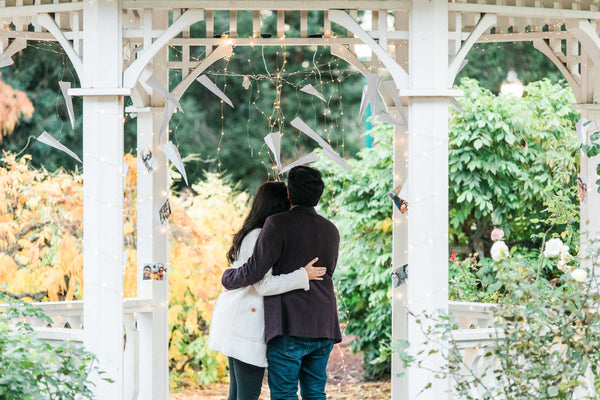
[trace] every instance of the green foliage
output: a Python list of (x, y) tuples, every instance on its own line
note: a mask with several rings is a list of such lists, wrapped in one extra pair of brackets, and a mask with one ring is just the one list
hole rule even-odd
[[(454, 341), (453, 331), (455, 324), (453, 318), (445, 314), (430, 315), (434, 327), (426, 333), (425, 346), (416, 345), (413, 354), (405, 342), (397, 346), (401, 360), (414, 367), (426, 367), (426, 361), (432, 354), (441, 355), (448, 362), (435, 371), (438, 377), (450, 376), (455, 383), (456, 399), (573, 399), (576, 390), (581, 390), (577, 398), (597, 398), (599, 394), (597, 383), (600, 372), (600, 345), (597, 338), (600, 333), (600, 315), (596, 310), (600, 295), (594, 287), (594, 277), (576, 280), (575, 272), (563, 274), (559, 280), (551, 281), (538, 277), (536, 263), (517, 254), (497, 263), (498, 277), (505, 289), (504, 295), (498, 298), (498, 303), (493, 309), (495, 336), (495, 347), (486, 348), (485, 360), (479, 362), (477, 370), (473, 370)], [(598, 254), (592, 259), (592, 265), (598, 265)], [(591, 381), (585, 375), (590, 373), (596, 378)], [(433, 345), (437, 350), (430, 351)]]
[(371, 133), (375, 141), (374, 147), (360, 150), (357, 160), (348, 160), (354, 172), (348, 173), (329, 161), (321, 161), (315, 166), (324, 171), (332, 171), (330, 175), (324, 177), (326, 190), (321, 201), (325, 214), (331, 218), (339, 229), (341, 238), (341, 249), (336, 272), (336, 283), (341, 319), (346, 325), (346, 334), (357, 336), (352, 345), (354, 350), (364, 351), (364, 367), (367, 378), (376, 378), (388, 373), (390, 368), (389, 347), (391, 332), (391, 280), (390, 276), (392, 236), (392, 203), (387, 194), (392, 186), (392, 143), (393, 129), (385, 125), (378, 125)]
[(556, 84), (564, 78), (554, 64), (542, 53), (535, 49), (531, 42), (510, 42), (508, 43), (476, 43), (467, 55), (468, 62), (458, 75), (456, 82), (467, 77), (477, 79), (483, 87), (495, 93), (499, 93), (500, 86), (507, 77), (508, 71), (512, 69), (517, 73), (519, 79), (525, 84), (548, 78)]
[[(0, 309), (0, 398), (7, 400), (43, 400), (47, 399), (64, 400), (71, 400), (85, 398), (92, 399), (90, 373), (95, 370), (93, 366), (95, 357), (81, 348), (67, 342), (53, 347), (37, 338), (30, 324), (24, 322), (24, 318), (36, 318), (48, 323), (52, 322), (40, 309), (22, 301), (14, 302), (9, 301), (7, 307)], [(6, 302), (3, 296), (0, 300)]]
[[(453, 115), (450, 122), (449, 162), (450, 188), (450, 237), (453, 244), (468, 245), (481, 255), (487, 252), (490, 245), (489, 235), (494, 226), (502, 226), (513, 243), (518, 243), (527, 248), (534, 248), (535, 244), (530, 242), (530, 232), (536, 231), (537, 221), (545, 219), (543, 203), (547, 196), (544, 191), (549, 184), (554, 183), (573, 187), (575, 183), (578, 157), (578, 145), (573, 130), (574, 123), (578, 117), (570, 106), (573, 101), (570, 90), (551, 83), (547, 80), (531, 83), (525, 87), (526, 96), (521, 99), (503, 96), (496, 96), (480, 87), (475, 81), (466, 79), (461, 82), (466, 95), (460, 101), (464, 111)], [(571, 205), (579, 204), (574, 195), (570, 200)]]

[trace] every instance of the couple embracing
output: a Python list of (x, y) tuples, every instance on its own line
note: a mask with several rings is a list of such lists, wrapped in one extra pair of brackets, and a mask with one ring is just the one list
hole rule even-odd
[(255, 400), (259, 398), (265, 368), (268, 364), (268, 378), (271, 400), (297, 399), (298, 382), (303, 400), (325, 400), (326, 367), (333, 344), (341, 341), (332, 276), (337, 262), (339, 243), (339, 234), (337, 228), (314, 210), (323, 192), (324, 184), (319, 170), (300, 165), (289, 172), (287, 189), (282, 182), (267, 182), (259, 188), (241, 230), (234, 236), (232, 246), (227, 255), (233, 266), (224, 272), (222, 282), (227, 291), (221, 294), (215, 307), (209, 338), (209, 347), (227, 355), (229, 359), (230, 377), (229, 400)]

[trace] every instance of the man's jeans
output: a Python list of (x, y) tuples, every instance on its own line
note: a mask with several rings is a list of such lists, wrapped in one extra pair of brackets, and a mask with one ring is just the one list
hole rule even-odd
[(271, 400), (297, 400), (298, 381), (300, 381), (301, 395), (303, 400), (326, 400), (325, 389), (327, 379), (326, 370), (329, 356), (333, 346), (333, 339), (316, 339), (287, 336), (278, 336), (270, 341), (267, 348), (268, 370), (268, 377)]

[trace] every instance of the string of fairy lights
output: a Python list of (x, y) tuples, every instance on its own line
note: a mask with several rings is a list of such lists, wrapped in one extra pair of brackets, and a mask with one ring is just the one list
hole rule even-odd
[[(317, 87), (321, 89), (328, 85), (334, 88), (337, 96), (329, 96), (321, 111), (317, 109), (316, 102), (311, 102), (315, 119), (320, 112), (322, 119), (322, 131), (326, 136), (327, 142), (331, 144), (333, 133), (341, 133), (341, 152), (344, 153), (345, 143), (344, 111), (342, 97), (342, 82), (349, 76), (358, 73), (340, 68), (339, 59), (332, 57), (331, 61), (317, 65), (313, 56), (313, 68), (290, 72), (286, 71), (287, 59), (286, 47), (282, 44), (280, 52), (276, 52), (276, 64), (270, 71), (264, 62), (266, 73), (256, 73), (251, 57), (247, 58), (248, 66), (248, 71), (231, 71), (230, 66), (230, 56), (226, 60), (226, 65), (221, 69), (208, 69), (205, 74), (214, 77), (232, 77), (241, 79), (248, 78), (251, 82), (246, 100), (248, 107), (247, 129), (248, 149), (252, 156), (255, 150), (251, 145), (249, 128), (252, 118), (252, 111), (257, 112), (265, 121), (266, 128), (262, 135), (278, 130), (285, 137), (285, 122), (287, 118), (281, 106), (283, 87), (294, 89), (299, 100), (299, 89), (308, 81), (318, 79)], [(261, 108), (261, 97), (260, 82), (269, 80), (275, 88), (275, 97), (270, 112)], [(222, 101), (220, 107), (221, 122), (220, 127), (220, 132), (216, 153), (217, 165), (220, 172), (222, 167), (221, 156), (221, 150), (226, 130), (226, 112)], [(66, 59), (60, 45), (56, 44), (58, 51), (52, 49), (53, 45), (47, 46), (37, 46), (33, 42), (29, 42), (29, 46), (45, 51), (50, 51), (62, 55), (62, 66), (61, 81), (65, 75), (65, 70), (69, 70), (71, 78), (75, 81), (75, 77), (67, 66)], [(269, 158), (269, 164), (261, 159), (262, 164), (268, 176), (277, 179), (277, 175), (272, 154), (267, 151)], [(334, 98), (338, 99), (338, 118), (330, 118), (332, 103)], [(56, 113), (61, 124), (58, 138), (62, 137), (63, 122), (59, 115), (58, 103), (60, 98), (60, 91), (57, 91), (56, 102)], [(530, 27), (523, 33), (547, 30), (547, 25), (543, 27)], [(483, 53), (487, 50), (484, 46), (475, 45), (470, 52), (479, 51)], [(497, 49), (511, 46), (517, 42), (497, 43)], [(227, 94), (228, 79), (221, 79), (224, 83), (222, 90)], [(340, 349), (343, 371), (347, 373), (342, 351)], [(298, 141), (301, 136), (297, 135), (293, 146), (298, 152)], [(328, 71), (329, 80), (323, 79), (322, 69)], [(179, 126), (177, 124), (172, 130), (175, 141)], [(291, 78), (300, 76), (303, 78), (298, 83), (294, 82)], [(259, 157), (264, 153), (264, 143), (258, 151)], [(342, 307), (348, 316), (348, 310), (342, 298)], [(549, 28), (560, 29), (562, 24), (557, 24)], [(169, 46), (176, 51), (181, 51), (175, 46)], [(201, 61), (201, 57), (197, 57), (195, 61)], [(298, 108), (302, 104), (298, 100)], [(282, 60), (279, 65), (280, 55)], [(265, 49), (261, 45), (261, 51)]]

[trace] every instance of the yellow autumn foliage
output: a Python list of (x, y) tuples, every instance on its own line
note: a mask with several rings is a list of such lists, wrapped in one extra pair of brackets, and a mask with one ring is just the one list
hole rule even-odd
[[(206, 179), (192, 186), (195, 195), (170, 198), (172, 214), (169, 220), (169, 329), (170, 335), (169, 352), (172, 384), (204, 384), (222, 379), (226, 376), (226, 357), (209, 350), (207, 346), (208, 329), (216, 299), (221, 291), (220, 279), (222, 272), (228, 265), (225, 255), (230, 245), (233, 233), (240, 227), (247, 212), (248, 195), (238, 191), (216, 174), (207, 174)], [(54, 173), (30, 168), (28, 155), (17, 160), (14, 155), (4, 153), (0, 170), (0, 290), (16, 293), (36, 293), (49, 301), (81, 299), (83, 278), (82, 236), (83, 200), (81, 176), (70, 174), (60, 171)], [(124, 281), (125, 297), (136, 297), (136, 180), (137, 160), (128, 154), (124, 159), (129, 165), (124, 194), (124, 230), (127, 259)]]
[(34, 111), (34, 106), (27, 96), (25, 92), (14, 89), (9, 85), (1, 81), (0, 82), (0, 144), (3, 137), (13, 132), (21, 117), (31, 118)]

